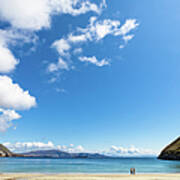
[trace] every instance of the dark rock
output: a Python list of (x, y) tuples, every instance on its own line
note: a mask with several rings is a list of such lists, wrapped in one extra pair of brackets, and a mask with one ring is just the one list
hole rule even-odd
[(158, 157), (158, 159), (169, 160), (180, 160), (180, 137), (178, 138), (162, 150), (162, 151)]

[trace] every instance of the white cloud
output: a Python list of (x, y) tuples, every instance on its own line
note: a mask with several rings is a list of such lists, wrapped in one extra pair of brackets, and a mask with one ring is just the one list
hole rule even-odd
[(90, 24), (85, 28), (79, 28), (76, 34), (78, 35), (73, 35), (72, 33), (68, 35), (68, 41), (73, 42), (71, 43), (85, 42), (89, 40), (89, 41), (93, 41), (95, 40), (97, 41), (104, 38), (106, 36), (110, 34), (113, 35), (119, 30), (120, 22), (121, 21), (115, 20), (107, 19), (100, 21), (97, 20), (97, 17), (91, 17), (90, 20)]
[[(37, 37), (33, 31), (38, 31), (44, 28), (50, 28), (51, 24), (51, 16), (53, 15), (70, 14), (74, 16), (80, 15), (90, 11), (97, 13), (101, 13), (101, 11), (106, 5), (105, 0), (102, 0), (99, 6), (89, 0), (24, 0), (0, 0), (0, 21), (8, 22), (12, 26), (5, 30), (0, 29), (0, 73), (9, 73), (13, 71), (16, 67), (20, 60), (13, 54), (12, 49), (11, 50), (12, 45), (21, 45), (25, 43), (35, 43)], [(2, 114), (0, 117), (0, 121), (1, 131), (5, 130), (11, 126), (11, 120), (21, 118), (14, 110), (22, 110), (29, 109), (36, 105), (36, 101), (35, 97), (31, 96), (28, 91), (24, 91), (18, 84), (14, 84), (11, 78), (7, 76), (0, 76), (0, 107)], [(68, 41), (64, 39), (54, 42), (53, 47), (55, 47), (61, 56), (69, 56), (68, 52), (71, 47)], [(58, 71), (60, 69), (68, 70), (69, 68), (67, 63), (61, 59), (59, 59), (57, 64), (50, 64), (48, 68), (50, 72)], [(35, 49), (33, 47), (31, 50)]]
[(14, 56), (8, 48), (4, 47), (1, 44), (0, 46), (0, 72), (3, 73), (8, 73), (14, 70), (19, 61)]
[[(77, 30), (75, 33), (71, 33), (65, 38), (58, 40), (55, 41), (52, 46), (56, 48), (60, 56), (66, 56), (70, 57), (70, 53), (69, 52), (73, 47), (76, 43), (84, 43), (88, 41), (96, 41), (96, 42), (104, 38), (108, 35), (117, 36), (122, 36), (122, 38), (125, 42), (126, 43), (134, 37), (134, 35), (133, 34), (129, 35), (127, 33), (136, 28), (138, 25), (137, 21), (134, 19), (128, 19), (125, 23), (124, 25), (120, 26), (120, 21), (116, 20), (106, 19), (102, 20), (98, 20), (97, 17), (92, 17), (90, 18), (90, 22), (88, 26), (85, 28), (77, 28)], [(100, 67), (109, 64), (109, 62), (105, 59), (98, 61), (95, 56), (91, 57), (79, 57), (79, 60), (83, 62), (89, 62), (94, 64)], [(76, 49), (72, 52), (75, 54), (81, 53), (82, 52), (82, 48), (79, 49), (75, 48)], [(52, 68), (53, 69), (58, 70), (54, 64), (53, 63)], [(125, 46), (121, 45), (120, 47), (121, 49)]]
[(60, 70), (69, 70), (69, 66), (68, 66), (67, 62), (66, 62), (61, 58), (59, 58), (58, 62), (56, 64), (54, 63), (49, 64), (48, 68), (48, 72), (54, 72)]
[(93, 37), (97, 40), (103, 39), (106, 36), (110, 34), (112, 34), (113, 35), (118, 29), (120, 25), (120, 21), (116, 20), (106, 19), (102, 21), (96, 21), (96, 19), (95, 18), (91, 18), (90, 22), (91, 22), (89, 27), (88, 28), (83, 30), (83, 31), (90, 32), (91, 36), (92, 39)]
[(22, 42), (22, 41), (26, 43), (32, 42), (35, 43), (38, 38), (35, 34), (27, 31), (23, 31), (15, 29), (8, 29), (4, 30), (0, 29), (0, 44), (8, 46), (6, 45), (10, 44), (17, 45), (17, 41), (20, 42), (18, 41)]
[(53, 83), (57, 81), (58, 77), (53, 77), (47, 82), (52, 83)]
[(22, 117), (18, 114), (18, 113), (13, 110), (9, 110), (9, 109), (7, 110), (0, 108), (0, 132), (4, 132), (5, 131), (10, 127), (12, 126), (12, 121), (18, 119)]
[[(8, 73), (14, 70), (19, 61), (13, 54), (9, 48), (9, 44), (16, 44), (18, 40), (21, 40), (21, 43), (28, 42), (33, 42), (35, 39), (29, 31), (20, 31), (23, 30), (29, 30), (34, 31), (50, 27), (51, 21), (51, 15), (57, 14), (61, 14), (65, 13), (66, 14), (77, 15), (85, 13), (89, 11), (93, 11), (99, 13), (106, 4), (104, 0), (101, 2), (99, 8), (96, 4), (92, 3), (88, 0), (75, 0), (77, 1), (71, 0), (25, 0), (27, 1), (21, 0), (0, 0), (0, 19), (8, 22), (12, 25), (11, 29), (5, 30), (0, 30), (0, 73)], [(68, 55), (66, 52), (71, 48), (69, 44), (66, 40), (62, 39), (56, 42), (52, 45), (56, 48), (60, 55)], [(15, 29), (18, 28), (19, 30)]]
[(134, 35), (132, 34), (128, 35), (125, 35), (123, 36), (124, 44), (122, 44), (118, 47), (121, 49), (123, 49), (127, 44), (130, 40), (134, 38)]
[(17, 142), (13, 144), (8, 142), (7, 142), (3, 144), (11, 150), (11, 151), (16, 152), (24, 152), (37, 150), (41, 150), (56, 149), (55, 145), (50, 141), (48, 143), (38, 142)]
[(74, 35), (70, 34), (68, 38), (69, 41), (73, 43), (83, 42), (87, 41), (88, 38), (87, 38), (86, 34), (76, 35)]
[(89, 11), (93, 11), (97, 13), (100, 13), (102, 9), (105, 5), (105, 1), (102, 2), (99, 7), (96, 4), (92, 3), (88, 0), (34, 0), (2, 0), (0, 2), (0, 19), (6, 21), (8, 21), (13, 27), (21, 29), (34, 30), (39, 30), (43, 28), (49, 28), (51, 23), (51, 16), (55, 14), (70, 14), (74, 16), (81, 14), (83, 14)]
[[(78, 59), (83, 62), (88, 62), (100, 67), (107, 65), (109, 65), (109, 61), (105, 58), (99, 61), (95, 56), (90, 57), (82, 56), (79, 55), (83, 50), (79, 45), (82, 45), (83, 43), (92, 42), (97, 42), (103, 39), (107, 36), (111, 35), (112, 36), (119, 36), (123, 39), (125, 43), (124, 45), (120, 45), (119, 48), (124, 48), (127, 43), (135, 36), (132, 34), (129, 35), (128, 33), (135, 29), (139, 24), (138, 24), (136, 19), (127, 19), (125, 23), (122, 26), (119, 20), (115, 20), (109, 19), (99, 20), (98, 17), (92, 16), (89, 21), (89, 24), (84, 28), (77, 28), (76, 31), (67, 34), (67, 36), (55, 41), (52, 45), (52, 47), (56, 48), (57, 52), (58, 52), (60, 57), (63, 56), (69, 60), (72, 52), (75, 55), (79, 56)], [(48, 68), (50, 72), (59, 71), (57, 70), (62, 69), (57, 66), (59, 64), (50, 64)], [(100, 8), (101, 9), (106, 6), (106, 2), (102, 1)], [(53, 78), (50, 82), (55, 82), (57, 78)], [(78, 44), (78, 47), (76, 45)]]
[(78, 54), (82, 53), (83, 49), (82, 51), (82, 48), (77, 48), (76, 49), (75, 48), (73, 52), (74, 54)]
[(89, 11), (93, 11), (97, 13), (100, 13), (101, 11), (101, 7), (99, 8), (96, 4), (92, 3), (88, 0), (81, 1), (79, 0), (65, 0), (67, 1), (61, 0), (53, 0), (51, 4), (54, 10), (55, 9), (57, 12), (67, 14), (72, 14), (70, 15), (76, 16), (82, 14), (84, 14)]
[[(24, 91), (18, 84), (13, 83), (11, 78), (7, 76), (2, 76), (1, 74), (0, 79), (0, 114), (1, 112), (0, 119), (0, 130), (1, 132), (5, 131), (12, 126), (12, 121), (21, 117), (18, 113), (15, 112), (15, 110), (20, 110), (29, 109), (34, 106), (36, 105), (36, 101), (34, 97), (30, 96), (28, 91)], [(17, 45), (18, 42), (22, 43), (21, 44), (25, 42), (28, 43), (30, 42), (35, 43), (36, 40), (36, 36), (29, 33), (22, 32), (17, 30), (8, 29), (6, 30), (0, 30), (0, 73), (9, 73), (14, 70), (19, 62), (19, 61), (13, 54), (9, 48), (9, 45), (13, 46)]]
[[(130, 32), (132, 30), (136, 28), (139, 24), (138, 24), (136, 19), (130, 19), (126, 20), (125, 25), (124, 23), (121, 27), (120, 25), (120, 21), (118, 20), (112, 20), (110, 19), (98, 20), (96, 16), (95, 18), (94, 16), (90, 18), (90, 22), (89, 25), (85, 28), (78, 28), (76, 35), (70, 34), (68, 36), (67, 40), (74, 43), (90, 41), (94, 41), (94, 40), (98, 41), (104, 38), (108, 35), (117, 36), (124, 36)], [(133, 35), (126, 36), (129, 37), (131, 36), (131, 40)]]
[(35, 97), (31, 96), (28, 91), (24, 91), (18, 84), (14, 84), (11, 78), (7, 76), (0, 76), (0, 107), (3, 108), (10, 108), (18, 110), (30, 109), (30, 108), (35, 106), (36, 105), (36, 101)]
[(56, 48), (56, 49), (61, 56), (69, 55), (67, 52), (71, 47), (68, 42), (68, 41), (64, 39), (62, 39), (55, 41), (52, 45), (52, 47)]
[(61, 146), (59, 145), (57, 146), (59, 150), (66, 152), (73, 153), (78, 153), (85, 152), (85, 150), (81, 145), (77, 146), (75, 146), (72, 144), (71, 144), (68, 146), (63, 145)]
[(13, 26), (17, 28), (23, 29), (38, 30), (42, 28), (43, 27), (49, 27), (50, 25), (50, 16), (51, 10), (49, 5), (48, 4), (48, 0), (25, 0), (27, 1), (21, 0), (1, 0), (0, 3), (0, 14), (1, 20), (4, 20), (10, 22), (12, 26)]
[(124, 25), (120, 26), (120, 22), (121, 21), (108, 19), (100, 20), (98, 22), (97, 17), (92, 17), (90, 18), (90, 22), (88, 26), (85, 28), (77, 28), (77, 32), (73, 34), (74, 33), (70, 33), (67, 37), (65, 40), (65, 38), (58, 40), (55, 41), (52, 46), (56, 48), (60, 55), (63, 55), (67, 53), (67, 51), (69, 51), (71, 47), (70, 43), (74, 43), (73, 44), (81, 42), (82, 43), (88, 41), (98, 41), (104, 38), (108, 35), (119, 36), (123, 36), (124, 40), (126, 40), (126, 41), (131, 39), (135, 36), (133, 35), (125, 35), (128, 33), (139, 25), (135, 19), (130, 19), (126, 21)]
[(81, 153), (85, 152), (92, 153), (98, 153), (110, 156), (125, 157), (133, 157), (138, 156), (136, 157), (147, 156), (155, 156), (159, 153), (152, 150), (148, 149), (137, 148), (133, 146), (132, 146), (128, 148), (116, 146), (112, 146), (109, 148), (105, 150), (99, 150), (91, 151), (86, 149), (81, 145), (76, 146), (73, 144), (67, 145), (55, 145), (53, 142), (49, 141), (48, 143), (40, 142), (19, 142), (13, 143), (7, 142), (2, 144), (4, 145), (14, 152), (25, 152), (39, 150), (48, 150), (57, 149), (61, 151), (72, 153)]
[(79, 57), (79, 60), (82, 62), (87, 62), (97, 65), (95, 66), (103, 67), (101, 66), (109, 65), (109, 61), (105, 59), (103, 59), (100, 61), (99, 62), (95, 56), (89, 57), (82, 56), (84, 57)]
[(118, 29), (115, 33), (116, 36), (122, 35), (126, 35), (127, 34), (138, 26), (140, 25), (138, 24), (136, 19), (127, 19), (124, 25), (122, 25), (120, 29)]
[(21, 32), (14, 30), (8, 29), (10, 30), (1, 30), (0, 28), (0, 73), (8, 73), (12, 71), (16, 68), (16, 66), (19, 62), (19, 61), (13, 54), (9, 48), (9, 44), (14, 45), (14, 46), (18, 44), (16, 43), (20, 41), (22, 43), (27, 42), (25, 43), (34, 42), (36, 41), (36, 36), (31, 34), (32, 33), (27, 33)]
[(12, 151), (15, 152), (26, 152), (40, 150), (48, 150), (57, 149), (61, 151), (72, 153), (86, 152), (85, 151), (85, 150), (81, 145), (77, 146), (75, 146), (72, 144), (68, 145), (70, 146), (60, 145), (55, 145), (53, 142), (49, 141), (48, 143), (38, 142), (19, 142), (13, 143), (7, 142), (2, 144), (4, 145)]
[(122, 49), (126, 46), (124, 45), (120, 45), (119, 48)]
[(77, 152), (84, 152), (85, 150), (83, 146), (80, 145), (76, 147)]
[(126, 43), (134, 37), (134, 35), (126, 35), (122, 37), (124, 38), (123, 39), (125, 42)]
[(128, 148), (126, 148), (119, 146), (114, 146), (114, 145), (109, 148), (109, 149), (102, 151), (103, 154), (111, 156), (117, 156), (124, 157), (129, 156), (127, 157), (132, 156), (156, 156), (157, 154), (158, 153), (154, 151), (149, 149), (135, 148), (137, 147), (132, 146)]

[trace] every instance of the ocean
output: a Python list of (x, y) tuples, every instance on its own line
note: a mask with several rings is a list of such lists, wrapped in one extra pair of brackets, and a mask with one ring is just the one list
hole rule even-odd
[(137, 173), (180, 173), (180, 161), (169, 161), (159, 160), (155, 158), (129, 158), (107, 159), (48, 159), (28, 158), (0, 158), (0, 173), (57, 173), (129, 173), (130, 168), (135, 168)]

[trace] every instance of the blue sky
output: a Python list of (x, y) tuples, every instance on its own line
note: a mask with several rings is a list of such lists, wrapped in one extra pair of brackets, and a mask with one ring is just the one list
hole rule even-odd
[(0, 109), (1, 113), (0, 120), (0, 141), (16, 150), (17, 145), (28, 148), (26, 142), (33, 148), (42, 147), (47, 148), (50, 141), (50, 147), (63, 146), (74, 148), (81, 146), (89, 151), (101, 150), (116, 151), (126, 154), (131, 150), (136, 153), (158, 152), (168, 143), (179, 135), (180, 115), (179, 111), (180, 105), (180, 72), (179, 63), (180, 53), (179, 49), (180, 35), (179, 37), (180, 27), (179, 1), (155, 0), (148, 1), (130, 0), (123, 1), (111, 0), (101, 1), (77, 0), (77, 4), (73, 5), (71, 0), (64, 3), (60, 0), (30, 1), (26, 4), (21, 0), (14, 0), (14, 4), (10, 4), (8, 0), (1, 0), (0, 5), (0, 90)]

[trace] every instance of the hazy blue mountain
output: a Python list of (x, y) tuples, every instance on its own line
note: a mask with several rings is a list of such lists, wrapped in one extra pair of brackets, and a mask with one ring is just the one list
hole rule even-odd
[(33, 151), (25, 153), (23, 153), (21, 154), (27, 157), (34, 157), (51, 158), (92, 158), (92, 159), (96, 158), (100, 159), (104, 158), (108, 158), (109, 157), (101, 154), (95, 153), (71, 153), (65, 152), (58, 150), (41, 150), (37, 151)]

